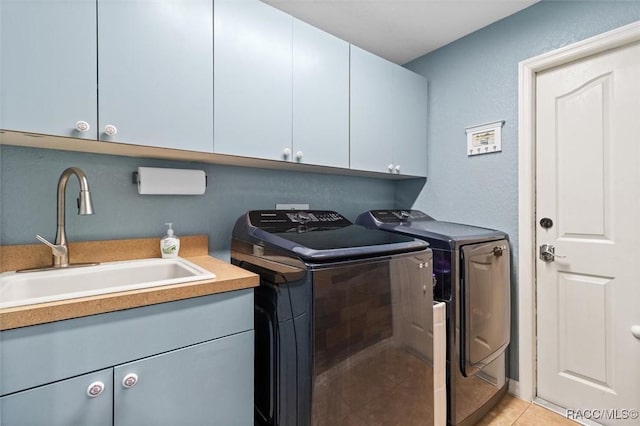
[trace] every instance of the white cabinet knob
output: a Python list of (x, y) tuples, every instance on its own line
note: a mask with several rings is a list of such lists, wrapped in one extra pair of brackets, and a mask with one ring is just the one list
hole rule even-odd
[(97, 397), (103, 393), (105, 387), (104, 383), (100, 381), (97, 381), (90, 384), (87, 389), (87, 395), (92, 398), (93, 398)]
[(283, 150), (283, 154), (284, 158), (288, 158), (291, 154), (291, 152), (290, 148), (286, 148)]
[(393, 172), (394, 168), (394, 164), (389, 164), (388, 166), (388, 170), (389, 172)]
[(90, 124), (85, 121), (78, 121), (75, 127), (77, 131), (82, 132), (86, 132), (90, 130)]
[(128, 389), (131, 388), (137, 384), (138, 380), (138, 375), (134, 373), (129, 373), (123, 378), (122, 383), (123, 387)]
[(631, 331), (634, 337), (638, 339), (640, 339), (640, 325), (635, 325), (631, 327)]
[(395, 171), (396, 173), (400, 173), (401, 167), (400, 169), (400, 165), (396, 165), (395, 167)]
[(298, 151), (296, 154), (296, 156), (297, 160), (301, 160), (302, 159), (304, 154), (303, 153), (302, 151)]
[(109, 135), (110, 136), (117, 134), (118, 130), (117, 129), (114, 125), (109, 124), (107, 125), (106, 125), (104, 130), (105, 134)]

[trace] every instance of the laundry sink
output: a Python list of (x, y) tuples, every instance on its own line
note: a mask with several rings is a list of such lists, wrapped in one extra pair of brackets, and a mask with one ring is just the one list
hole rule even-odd
[(105, 263), (97, 265), (77, 268), (64, 268), (44, 271), (19, 273), (9, 272), (0, 274), (0, 309), (19, 306), (132, 290), (216, 278), (214, 274), (182, 258), (168, 259), (155, 259), (148, 259)]

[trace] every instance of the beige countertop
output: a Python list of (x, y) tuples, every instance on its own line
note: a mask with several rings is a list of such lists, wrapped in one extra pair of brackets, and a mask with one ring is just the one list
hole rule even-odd
[[(208, 241), (206, 235), (181, 237), (180, 256), (214, 273), (216, 277), (212, 279), (142, 289), (24, 306), (0, 309), (0, 330), (4, 330), (91, 315), (225, 292), (255, 287), (260, 283), (257, 275), (208, 255)], [(70, 258), (72, 263), (89, 262), (103, 262), (158, 257), (159, 238), (149, 239), (97, 241), (74, 243), (70, 244)], [(37, 267), (50, 264), (50, 250), (43, 245), (0, 246), (0, 271), (10, 271), (23, 268)]]

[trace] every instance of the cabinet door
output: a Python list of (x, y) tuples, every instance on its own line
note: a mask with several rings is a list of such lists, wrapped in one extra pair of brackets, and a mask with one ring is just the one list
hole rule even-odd
[[(103, 426), (111, 426), (113, 421), (112, 415), (113, 389), (113, 369), (107, 369), (101, 371), (39, 387), (0, 398), (0, 423), (4, 426), (31, 426), (36, 425), (59, 426), (80, 425)], [(88, 394), (88, 388), (96, 382), (101, 382), (104, 386), (102, 392), (97, 396), (91, 398)]]
[(302, 163), (349, 168), (349, 44), (327, 33), (294, 18), (293, 26), (293, 161)]
[(425, 78), (401, 66), (394, 66), (394, 133), (393, 154), (394, 172), (406, 175), (426, 176), (427, 160), (427, 83)]
[(285, 149), (291, 151), (292, 131), (292, 17), (258, 0), (215, 0), (214, 59), (214, 152), (218, 153), (279, 160), (290, 160), (290, 155), (283, 154)]
[[(99, 140), (209, 152), (213, 150), (213, 13), (211, 0), (98, 0), (99, 104), (100, 129)], [(110, 136), (105, 133), (106, 125), (114, 126), (118, 132)]]
[[(0, 68), (0, 83), (1, 91), (0, 128), (71, 137), (95, 139), (97, 124), (97, 102), (96, 5), (95, 0), (78, 0), (71, 2), (51, 0), (2, 0), (2, 12), (0, 20), (0, 38), (2, 57)], [(91, 128), (84, 132), (76, 130), (77, 121), (84, 121)]]
[[(247, 331), (116, 367), (114, 377), (115, 386), (114, 397), (114, 426), (165, 425), (253, 425), (253, 353), (254, 331)], [(131, 374), (137, 374), (137, 383), (128, 389), (123, 386), (124, 379)], [(207, 326), (201, 323), (199, 327)]]
[(388, 166), (393, 164), (392, 148), (397, 139), (392, 130), (394, 89), (393, 80), (394, 64), (352, 45), (351, 49), (350, 128), (350, 167), (354, 169), (384, 172), (388, 172)]

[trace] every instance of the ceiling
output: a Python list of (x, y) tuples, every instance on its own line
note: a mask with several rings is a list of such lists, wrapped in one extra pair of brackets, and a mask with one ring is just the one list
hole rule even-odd
[(398, 64), (403, 64), (412, 60), (538, 2), (537, 0), (345, 0), (261, 0), (267, 3), (355, 45)]

